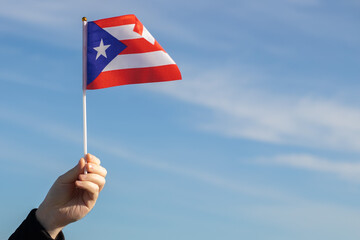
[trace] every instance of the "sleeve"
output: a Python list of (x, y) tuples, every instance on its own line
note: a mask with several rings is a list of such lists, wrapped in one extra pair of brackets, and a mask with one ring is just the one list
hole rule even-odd
[[(52, 238), (47, 232), (37, 219), (35, 213), (37, 209), (33, 209), (22, 223), (10, 237), (9, 240), (34, 240), (32, 239), (41, 240), (53, 240)], [(55, 240), (65, 240), (63, 233), (64, 232), (60, 232), (56, 238)]]

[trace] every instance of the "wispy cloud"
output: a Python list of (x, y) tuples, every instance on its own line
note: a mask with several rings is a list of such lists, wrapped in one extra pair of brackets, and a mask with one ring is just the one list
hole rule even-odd
[(360, 151), (360, 110), (356, 107), (334, 100), (325, 96), (297, 95), (279, 94), (263, 87), (261, 79), (271, 81), (275, 76), (263, 76), (246, 71), (234, 70), (235, 68), (210, 70), (197, 76), (190, 78), (180, 84), (174, 83), (152, 86), (146, 86), (146, 88), (166, 94), (183, 101), (209, 109), (209, 115), (204, 118), (201, 123), (197, 123), (200, 129), (216, 132), (226, 136), (238, 138), (245, 138), (280, 144), (332, 149), (343, 149), (355, 151)]
[(304, 201), (299, 197), (293, 196), (289, 193), (282, 192), (269, 186), (257, 186), (250, 183), (245, 183), (219, 175), (215, 173), (211, 173), (201, 170), (192, 168), (189, 166), (183, 166), (159, 160), (154, 160), (148, 157), (144, 157), (138, 154), (131, 153), (126, 150), (121, 148), (116, 142), (103, 140), (101, 141), (96, 141), (96, 139), (92, 139), (93, 147), (112, 156), (123, 159), (141, 166), (148, 167), (156, 170), (174, 174), (199, 181), (212, 186), (253, 197), (257, 197), (269, 199), (283, 202), (284, 201)]
[[(61, 21), (59, 10), (64, 9), (65, 4), (58, 2), (34, 1), (31, 2), (27, 1), (20, 1), (16, 3), (8, 1), (6, 4), (2, 4), (2, 7), (0, 11), (0, 16), (3, 18), (10, 19), (14, 21), (27, 22), (27, 23), (43, 25), (44, 26), (50, 26), (59, 23), (59, 19)], [(34, 11), (29, 11), (29, 9), (34, 9)], [(21, 5), (21, 7), (18, 6)]]
[(47, 81), (35, 80), (28, 77), (23, 74), (18, 73), (0, 69), (0, 82), (6, 82), (23, 85), (26, 86), (31, 86), (36, 88), (40, 88), (53, 91), (60, 92), (64, 92), (65, 89), (54, 81)]
[[(0, 11), (0, 17), (7, 21), (7, 26), (0, 26), (0, 30), (4, 31), (36, 38), (38, 33), (42, 36), (51, 32), (57, 36), (61, 34), (61, 39), (57, 40), (48, 36), (46, 38), (66, 45), (73, 48), (78, 47), (74, 42), (74, 36), (80, 36), (81, 28), (81, 20), (82, 14), (86, 16), (91, 20), (98, 18), (104, 18), (133, 13), (137, 14), (149, 30), (153, 29), (158, 32), (173, 39), (179, 39), (183, 43), (189, 43), (201, 48), (205, 48), (214, 47), (214, 44), (221, 48), (219, 40), (209, 40), (204, 42), (197, 32), (185, 25), (183, 19), (168, 18), (167, 11), (160, 11), (166, 6), (156, 7), (146, 1), (132, 2), (111, 2), (112, 7), (110, 10), (108, 5), (103, 5), (94, 0), (87, 1), (81, 0), (76, 2), (67, 0), (62, 2), (27, 1), (21, 0), (16, 2), (9, 2), (3, 5)], [(28, 34), (26, 27), (20, 32), (16, 26), (20, 23), (21, 26), (30, 26), (31, 29), (37, 29), (36, 33)], [(28, 11), (28, 9), (36, 9), (36, 11)], [(23, 6), (19, 9), (19, 5)]]
[[(339, 239), (343, 238), (350, 239), (360, 237), (360, 232), (357, 226), (360, 224), (359, 209), (354, 207), (347, 207), (321, 203), (307, 203), (305, 204), (300, 203), (293, 205), (266, 205), (240, 206), (237, 208), (232, 208), (232, 212), (236, 212), (241, 216), (247, 216), (248, 219), (254, 219), (256, 222), (265, 224), (277, 229), (279, 233), (289, 231), (293, 234), (292, 239)], [(269, 239), (283, 239), (276, 234), (275, 238), (273, 234)]]
[[(224, 177), (217, 174), (174, 164), (159, 160), (152, 160), (151, 158), (132, 153), (115, 141), (106, 140), (106, 138), (99, 137), (95, 137), (89, 140), (91, 148), (105, 153), (137, 165), (161, 171), (196, 180), (212, 186), (253, 197), (265, 198), (281, 202), (286, 201), (302, 201), (300, 197), (293, 196), (289, 193), (286, 193), (268, 186), (257, 186), (250, 183), (245, 183)], [(73, 129), (71, 127), (28, 114), (12, 111), (0, 106), (0, 121), (10, 122), (19, 126), (24, 127), (32, 131), (39, 132), (53, 139), (65, 141), (76, 144), (80, 146), (82, 144), (81, 131)]]
[(272, 157), (263, 158), (257, 161), (263, 164), (267, 164), (293, 168), (310, 171), (317, 172), (332, 174), (342, 179), (345, 179), (353, 182), (360, 183), (360, 161), (347, 161), (341, 160), (339, 161), (331, 160), (307, 154), (287, 154), (285, 155), (279, 155)]
[[(59, 154), (50, 156), (43, 152), (36, 152), (36, 149), (31, 149), (27, 146), (20, 146), (17, 144), (11, 143), (7, 140), (0, 138), (0, 151), (1, 153), (0, 160), (3, 170), (8, 171), (13, 171), (17, 174), (29, 173), (29, 168), (33, 169), (35, 174), (37, 174), (36, 169), (41, 170), (44, 175), (51, 174), (52, 177), (55, 177), (54, 174), (59, 174), (59, 170), (68, 170), (69, 166), (58, 158)], [(7, 163), (11, 161), (11, 164)], [(31, 155), (28, 154), (31, 152)]]
[(72, 129), (62, 124), (47, 120), (33, 114), (27, 113), (23, 111), (17, 111), (14, 109), (9, 109), (0, 104), (0, 121), (2, 121), (22, 127), (29, 130), (39, 132), (47, 136), (54, 138), (58, 140), (68, 141), (72, 143), (79, 144), (79, 146), (82, 142), (82, 137), (81, 139), (82, 134), (80, 130)]
[(274, 1), (258, 0), (260, 1), (237, 2), (236, 6), (232, 5), (226, 9), (235, 19), (243, 20), (247, 20), (256, 18), (256, 21), (251, 21), (252, 24), (259, 25), (267, 24), (270, 22), (287, 30), (287, 34), (299, 32), (308, 36), (316, 36), (328, 40), (334, 40), (357, 46), (360, 35), (354, 32), (357, 27), (357, 17), (356, 12), (344, 14), (341, 10), (345, 6), (350, 6), (355, 9), (359, 7), (357, 3), (349, 1), (337, 2), (331, 2), (316, 0), (308, 0), (304, 1), (294, 0), (278, 0)]

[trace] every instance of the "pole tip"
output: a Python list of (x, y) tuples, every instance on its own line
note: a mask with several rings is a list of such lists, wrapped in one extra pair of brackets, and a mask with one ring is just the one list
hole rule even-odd
[(83, 16), (82, 21), (87, 21), (87, 19), (88, 18), (84, 17)]

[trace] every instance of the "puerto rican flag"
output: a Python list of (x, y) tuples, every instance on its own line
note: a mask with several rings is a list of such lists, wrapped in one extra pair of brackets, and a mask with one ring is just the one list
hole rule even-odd
[(138, 19), (135, 15), (125, 15), (122, 16), (98, 20), (87, 23), (87, 82), (86, 89), (98, 89), (122, 85), (142, 83), (181, 80), (181, 74), (176, 64)]

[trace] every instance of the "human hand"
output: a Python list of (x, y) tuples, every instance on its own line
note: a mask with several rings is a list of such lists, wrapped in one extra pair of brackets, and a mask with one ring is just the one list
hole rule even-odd
[[(59, 177), (52, 186), (43, 202), (40, 205), (36, 212), (36, 216), (38, 220), (47, 231), (54, 240), (59, 232), (68, 224), (81, 219), (89, 213), (96, 203), (99, 193), (103, 189), (105, 182), (105, 177), (107, 173), (106, 169), (100, 166), (100, 160), (91, 154), (86, 154), (86, 164), (84, 158), (81, 158), (75, 167)], [(89, 174), (83, 174), (85, 166)]]

